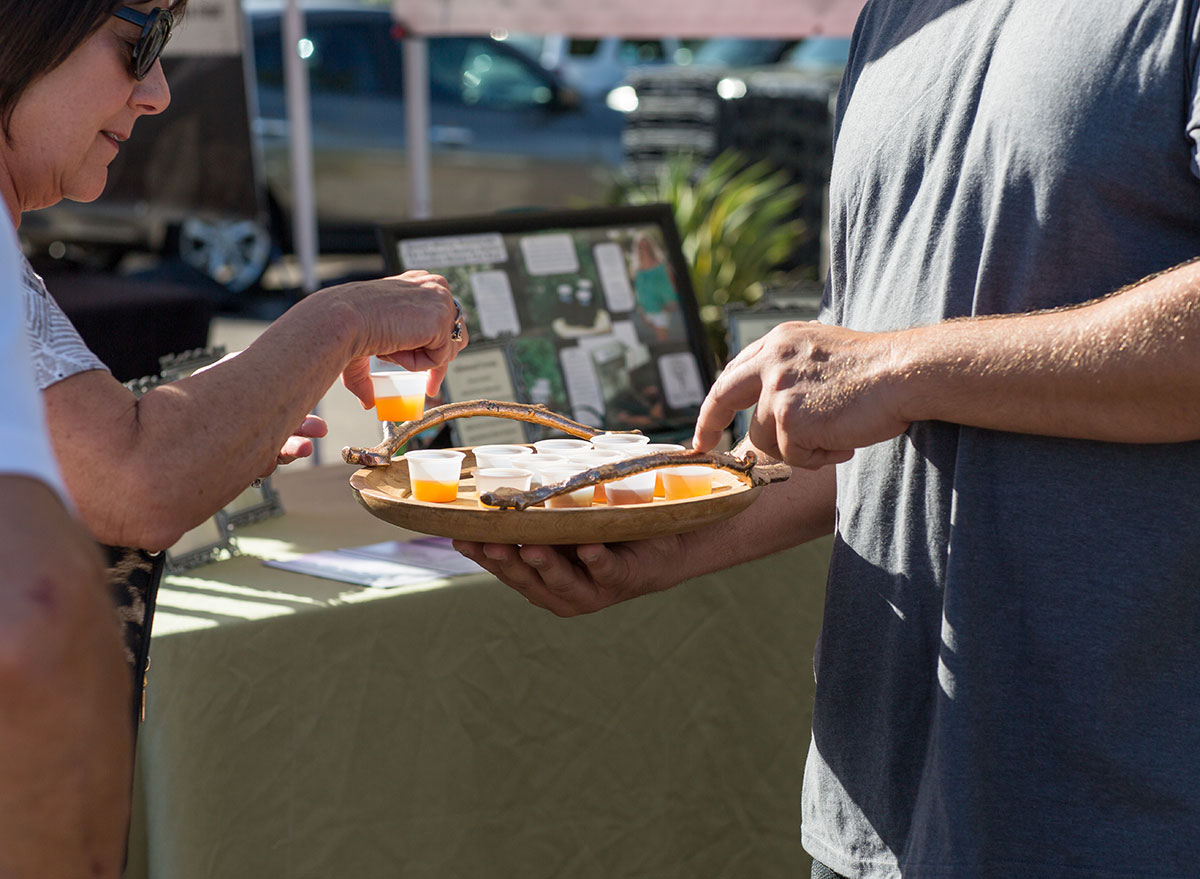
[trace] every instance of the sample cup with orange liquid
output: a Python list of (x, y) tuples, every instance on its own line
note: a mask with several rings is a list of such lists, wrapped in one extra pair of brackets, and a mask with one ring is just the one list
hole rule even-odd
[(410, 487), (416, 500), (438, 503), (446, 503), (454, 501), (457, 497), (462, 463), (465, 453), (453, 450), (428, 449), (409, 451), (403, 456), (407, 464)]
[(605, 484), (606, 502), (611, 506), (615, 506), (648, 503), (654, 500), (655, 471), (648, 470), (620, 479), (611, 481)]
[(711, 494), (715, 470), (710, 467), (694, 465), (665, 468), (660, 471), (667, 501), (705, 496)]
[(483, 503), (482, 496), (487, 492), (495, 491), (500, 488), (512, 488), (519, 491), (526, 491), (530, 490), (533, 474), (530, 470), (514, 467), (492, 467), (477, 470), (475, 474), (475, 484), (480, 506), (490, 509), (496, 509), (492, 506)]
[[(549, 498), (544, 502), (547, 508), (555, 509), (588, 508), (592, 506), (593, 486), (589, 485), (571, 492)], [(585, 469), (577, 464), (568, 463), (564, 466), (545, 467), (541, 469), (540, 476), (544, 485), (548, 485), (565, 481)]]
[[(637, 455), (643, 455), (659, 452), (682, 451), (686, 450), (684, 445), (673, 443), (649, 443), (637, 447)], [(662, 470), (656, 470), (655, 497), (665, 497), (665, 489), (662, 480)]]
[(377, 417), (378, 421), (397, 422), (417, 420), (424, 414), (427, 384), (429, 375), (428, 371), (414, 372), (398, 370), (375, 372), (370, 374), (374, 392)]

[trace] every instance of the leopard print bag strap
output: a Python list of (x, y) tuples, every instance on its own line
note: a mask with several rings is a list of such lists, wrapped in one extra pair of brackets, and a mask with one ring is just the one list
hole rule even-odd
[(140, 721), (144, 718), (145, 685), (149, 658), (151, 627), (157, 594), (165, 563), (165, 554), (128, 547), (103, 546), (108, 560), (107, 579), (117, 618), (122, 634), (126, 661), (130, 670), (133, 699), (133, 711), (132, 720), (135, 738)]

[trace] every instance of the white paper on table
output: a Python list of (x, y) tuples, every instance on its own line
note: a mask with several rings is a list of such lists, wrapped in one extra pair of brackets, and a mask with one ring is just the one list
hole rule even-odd
[(263, 563), (269, 566), (337, 581), (376, 588), (395, 588), (453, 576), (477, 573), (484, 569), (454, 550), (448, 538), (429, 537), (410, 541), (391, 541), (363, 546), (311, 553), (288, 561), (267, 560)]

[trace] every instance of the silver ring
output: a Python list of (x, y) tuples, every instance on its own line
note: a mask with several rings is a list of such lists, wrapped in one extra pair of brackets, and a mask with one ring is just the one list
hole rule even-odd
[(460, 303), (456, 298), (452, 298), (455, 308), (454, 322), (451, 330), (450, 339), (455, 342), (462, 341), (463, 328), (462, 319), (463, 315)]

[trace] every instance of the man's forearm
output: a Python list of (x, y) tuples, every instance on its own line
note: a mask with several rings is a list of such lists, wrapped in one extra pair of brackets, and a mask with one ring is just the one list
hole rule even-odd
[(1200, 263), (1190, 263), (1142, 282), (1116, 294), (1082, 306), (1034, 314), (965, 319), (890, 334), (896, 361), (895, 387), (902, 400), (897, 410), (906, 421), (938, 420), (1007, 431), (1118, 442), (1175, 442), (1200, 439)]

